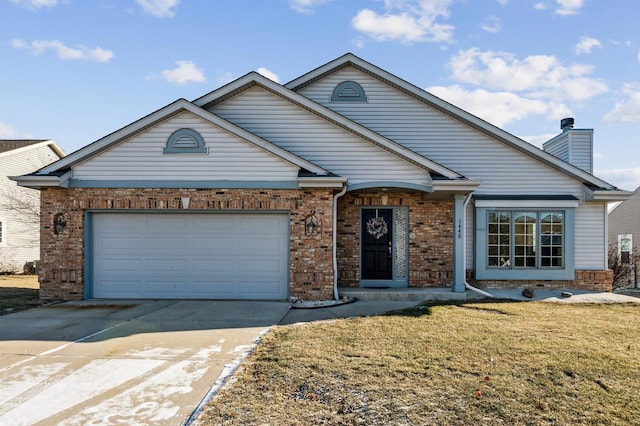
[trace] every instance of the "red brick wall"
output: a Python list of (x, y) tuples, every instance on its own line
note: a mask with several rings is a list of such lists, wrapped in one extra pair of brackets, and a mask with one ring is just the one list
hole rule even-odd
[[(84, 214), (86, 210), (96, 209), (105, 210), (182, 210), (181, 197), (190, 197), (189, 210), (221, 211), (226, 210), (277, 210), (290, 212), (290, 297), (310, 300), (333, 299), (332, 233), (332, 210), (333, 192), (328, 189), (289, 190), (227, 189), (111, 189), (79, 188), (71, 189), (54, 188), (41, 190), (41, 259), (39, 276), (40, 284), (40, 298), (47, 300), (76, 300), (84, 298)], [(305, 218), (314, 210), (320, 221), (320, 232), (313, 236), (305, 236)], [(54, 216), (63, 212), (67, 224), (64, 233), (55, 235), (53, 227)]]
[(453, 274), (453, 200), (423, 200), (421, 193), (403, 193), (389, 192), (386, 206), (382, 205), (381, 194), (376, 192), (355, 192), (346, 194), (338, 200), (338, 240), (337, 249), (339, 286), (357, 287), (359, 283), (360, 231), (360, 207), (387, 207), (404, 206), (408, 207), (409, 233), (409, 287), (445, 287), (451, 285)]
[(469, 283), (480, 288), (494, 287), (509, 288), (529, 287), (540, 288), (563, 289), (561, 288), (611, 292), (613, 287), (613, 271), (609, 270), (576, 270), (575, 276), (575, 280), (514, 280), (510, 281), (500, 280), (483, 280), (477, 281), (472, 278), (473, 274), (473, 270), (467, 270), (467, 279)]

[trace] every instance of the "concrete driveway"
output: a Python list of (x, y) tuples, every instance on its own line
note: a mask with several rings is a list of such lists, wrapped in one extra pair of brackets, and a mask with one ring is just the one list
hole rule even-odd
[(136, 425), (140, 424), (169, 425), (183, 424), (207, 394), (224, 369), (236, 364), (251, 348), (255, 340), (271, 326), (280, 322), (289, 313), (289, 304), (284, 302), (174, 301), (129, 301), (125, 302), (91, 302), (69, 303), (36, 309), (0, 317), (0, 424), (23, 425), (44, 424), (59, 425), (114, 424)]

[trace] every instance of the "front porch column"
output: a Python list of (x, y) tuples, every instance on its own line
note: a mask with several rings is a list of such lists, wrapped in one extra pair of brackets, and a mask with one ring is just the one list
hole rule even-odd
[(465, 292), (465, 267), (464, 256), (465, 258), (464, 235), (466, 229), (464, 221), (464, 206), (465, 194), (454, 194), (454, 211), (453, 258), (453, 276), (452, 291), (457, 292)]

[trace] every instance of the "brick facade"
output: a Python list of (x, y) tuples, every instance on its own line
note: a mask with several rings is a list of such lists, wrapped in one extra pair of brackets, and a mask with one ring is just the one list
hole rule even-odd
[(453, 276), (453, 200), (422, 200), (422, 193), (401, 193), (393, 192), (385, 193), (388, 198), (386, 205), (382, 204), (381, 192), (348, 192), (338, 200), (337, 254), (338, 262), (338, 282), (340, 286), (355, 287), (359, 285), (360, 245), (360, 210), (364, 207), (391, 207), (404, 206), (408, 208), (409, 231), (409, 287), (451, 287)]
[(575, 270), (575, 280), (515, 280), (511, 281), (499, 280), (473, 280), (473, 270), (467, 270), (467, 279), (469, 283), (480, 288), (496, 287), (507, 288), (513, 288), (528, 287), (552, 289), (575, 289), (595, 291), (611, 292), (613, 287), (613, 270)]
[[(152, 189), (49, 188), (41, 190), (41, 260), (39, 268), (40, 297), (45, 300), (78, 300), (84, 298), (85, 231), (84, 227), (85, 211), (184, 211), (181, 198), (190, 197), (189, 211), (285, 211), (290, 213), (290, 295), (293, 299), (324, 300), (333, 298), (332, 227), (332, 209), (333, 193), (331, 189), (268, 189)], [(408, 281), (410, 287), (450, 287), (453, 277), (453, 200), (424, 200), (420, 193), (389, 192), (387, 203), (383, 206), (380, 192), (348, 192), (338, 200), (338, 236), (337, 240), (338, 282), (340, 286), (355, 287), (359, 286), (360, 244), (360, 210), (364, 207), (390, 207), (403, 206), (408, 209), (409, 240)], [(470, 283), (479, 287), (519, 287), (570, 288), (590, 290), (612, 291), (613, 271), (597, 271), (577, 270), (575, 280), (561, 281), (475, 281), (471, 270), (467, 270), (467, 278)], [(311, 237), (305, 234), (305, 219), (313, 211), (320, 220), (320, 231)], [(66, 221), (65, 231), (60, 234), (54, 232), (54, 218), (61, 213)]]
[[(150, 189), (50, 188), (41, 190), (41, 259), (39, 276), (40, 286), (40, 297), (45, 300), (78, 300), (84, 298), (84, 234), (84, 217), (86, 211), (130, 210), (137, 211), (184, 211), (181, 198), (190, 197), (189, 211), (204, 210), (213, 212), (241, 210), (254, 211), (286, 211), (290, 213), (290, 297), (311, 300), (333, 299), (332, 232), (332, 212), (333, 192), (329, 189), (281, 190), (233, 189)], [(315, 236), (305, 236), (305, 219), (313, 211), (320, 220), (320, 230)], [(53, 225), (55, 216), (62, 213), (66, 221), (66, 227), (63, 233), (55, 234)]]

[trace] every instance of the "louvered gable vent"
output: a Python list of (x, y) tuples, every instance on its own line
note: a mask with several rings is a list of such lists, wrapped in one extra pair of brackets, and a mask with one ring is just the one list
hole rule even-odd
[(338, 84), (335, 88), (332, 95), (331, 100), (333, 102), (366, 102), (367, 100), (364, 90), (361, 85), (355, 82), (351, 81), (345, 81)]

